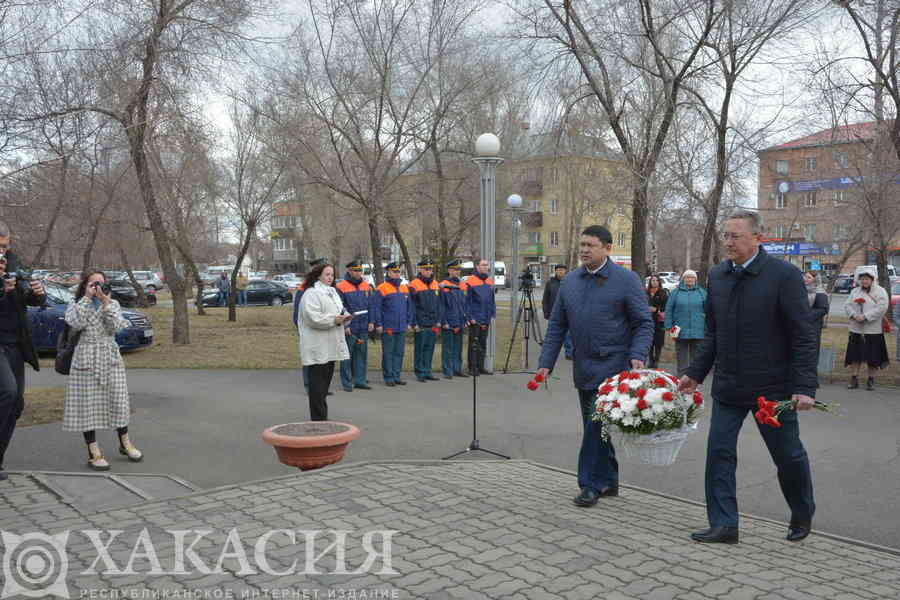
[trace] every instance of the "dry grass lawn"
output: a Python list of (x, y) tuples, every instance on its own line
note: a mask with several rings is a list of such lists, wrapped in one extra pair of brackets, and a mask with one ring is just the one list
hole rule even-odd
[(25, 410), (17, 422), (16, 427), (24, 427), (61, 421), (63, 416), (63, 411), (65, 396), (65, 388), (59, 387), (26, 387), (25, 394)]

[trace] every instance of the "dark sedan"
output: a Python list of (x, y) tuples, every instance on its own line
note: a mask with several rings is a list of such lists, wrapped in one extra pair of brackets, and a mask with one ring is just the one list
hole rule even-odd
[(844, 293), (849, 294), (852, 290), (854, 286), (853, 277), (852, 275), (841, 274), (836, 277), (832, 290), (835, 293)]
[[(278, 306), (291, 303), (293, 298), (292, 293), (287, 286), (279, 282), (263, 280), (253, 280), (248, 282), (246, 290), (247, 302), (250, 305), (261, 305)], [(203, 297), (203, 305), (210, 307), (219, 306), (218, 301), (218, 292), (214, 290), (205, 290)]]
[[(34, 344), (38, 352), (55, 352), (57, 340), (65, 325), (65, 314), (68, 304), (74, 300), (74, 293), (63, 285), (44, 281), (47, 299), (44, 307), (28, 307), (28, 314), (32, 330)], [(142, 313), (132, 310), (122, 309), (122, 316), (129, 321), (130, 326), (118, 332), (115, 338), (121, 350), (126, 351), (147, 347), (152, 344), (154, 334), (150, 319)]]
[[(138, 299), (138, 295), (130, 281), (119, 279), (111, 279), (109, 282), (111, 289), (112, 297), (119, 302), (122, 307), (134, 307), (139, 306)], [(144, 293), (148, 306), (156, 305), (157, 301), (155, 294), (151, 293)]]

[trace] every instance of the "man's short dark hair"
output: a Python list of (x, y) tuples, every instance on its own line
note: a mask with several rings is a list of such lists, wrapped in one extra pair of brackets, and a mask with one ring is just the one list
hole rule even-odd
[(612, 244), (612, 236), (610, 231), (606, 228), (599, 225), (593, 225), (586, 228), (581, 234), (594, 237), (604, 244)]

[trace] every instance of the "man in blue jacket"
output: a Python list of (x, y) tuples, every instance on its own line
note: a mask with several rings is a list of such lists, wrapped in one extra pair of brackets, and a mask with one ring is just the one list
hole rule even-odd
[(453, 376), (468, 377), (462, 370), (462, 344), (463, 332), (467, 320), (465, 311), (466, 295), (466, 284), (460, 279), (461, 271), (461, 262), (458, 258), (447, 263), (448, 277), (440, 283), (443, 315), (442, 320), (443, 329), (442, 336), (442, 370), (445, 378), (451, 380)]
[[(742, 209), (731, 215), (724, 225), (723, 244), (729, 258), (712, 269), (709, 274), (706, 316), (706, 334), (696, 357), (680, 381), (680, 389), (692, 393), (715, 365), (712, 410), (707, 451), (705, 490), (709, 528), (691, 535), (695, 541), (709, 543), (738, 543), (738, 511), (736, 495), (737, 438), (747, 414), (756, 408), (759, 395), (770, 401), (794, 400), (797, 410), (807, 410), (813, 407), (817, 381), (815, 335), (813, 331), (807, 293), (801, 272), (789, 263), (770, 257), (759, 244), (763, 229), (760, 214)], [(791, 510), (788, 541), (800, 541), (809, 534), (815, 508), (809, 459), (800, 439), (797, 412), (788, 409), (780, 417), (781, 427), (757, 425), (777, 468), (779, 484)]]
[(434, 381), (438, 379), (432, 375), (432, 364), (437, 335), (436, 330), (440, 330), (442, 319), (442, 305), (439, 287), (434, 278), (434, 264), (430, 258), (424, 258), (417, 264), (418, 274), (409, 284), (410, 297), (415, 307), (415, 316), (414, 329), (415, 333), (414, 362), (414, 369), (417, 380), (421, 382)]
[(594, 403), (598, 388), (605, 379), (625, 370), (643, 368), (653, 339), (654, 327), (645, 291), (637, 274), (614, 263), (609, 257), (612, 247), (612, 235), (605, 227), (595, 225), (584, 229), (580, 241), (580, 257), (582, 265), (563, 279), (553, 309), (538, 364), (538, 373), (546, 377), (554, 366), (567, 333), (571, 331), (574, 381), (578, 392), (584, 431), (578, 462), (578, 483), (581, 491), (573, 500), (576, 505), (586, 507), (595, 505), (599, 497), (618, 496), (618, 465), (611, 441), (602, 441), (601, 424), (593, 421)]
[(349, 327), (345, 328), (346, 341), (350, 355), (349, 359), (341, 361), (340, 376), (344, 391), (351, 392), (355, 389), (371, 390), (367, 382), (367, 352), (368, 334), (374, 330), (375, 314), (374, 290), (363, 278), (363, 269), (361, 260), (354, 260), (346, 264), (347, 272), (344, 278), (335, 285), (346, 311), (353, 316)]
[(484, 368), (489, 327), (496, 314), (493, 280), (490, 276), (490, 268), (487, 260), (481, 259), (478, 263), (474, 273), (465, 279), (466, 289), (466, 307), (465, 311), (468, 318), (469, 338), (469, 349), (468, 353), (469, 369), (472, 375), (483, 374), (487, 375), (492, 374)]
[(414, 306), (411, 302), (407, 285), (402, 282), (399, 262), (391, 262), (386, 267), (386, 280), (376, 288), (377, 299), (376, 329), (381, 335), (383, 356), (382, 365), (385, 386), (406, 385), (406, 381), (400, 379), (404, 356), (406, 332), (412, 330), (412, 325), (415, 321)]

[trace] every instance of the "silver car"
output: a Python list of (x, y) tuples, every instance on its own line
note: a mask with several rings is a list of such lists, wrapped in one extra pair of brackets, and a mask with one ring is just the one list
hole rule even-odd
[(133, 274), (138, 283), (141, 284), (146, 292), (155, 292), (164, 288), (165, 286), (163, 282), (159, 278), (155, 272), (151, 271), (132, 271)]

